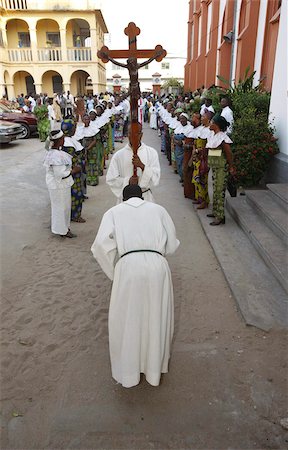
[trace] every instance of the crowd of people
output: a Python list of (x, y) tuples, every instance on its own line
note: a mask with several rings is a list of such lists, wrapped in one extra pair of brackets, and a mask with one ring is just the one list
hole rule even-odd
[[(189, 101), (184, 97), (158, 99), (153, 96), (144, 96), (138, 106), (139, 136), (138, 156), (131, 159), (131, 147), (129, 143), (112, 157), (105, 180), (121, 203), (123, 187), (132, 182), (131, 170), (134, 165), (139, 173), (136, 183), (143, 189), (144, 198), (153, 201), (151, 187), (159, 184), (160, 168), (157, 151), (141, 142), (143, 121), (149, 122), (151, 128), (157, 130), (161, 141), (161, 150), (167, 157), (169, 163), (178, 175), (183, 188), (185, 197), (191, 199), (198, 209), (208, 208), (210, 201), (208, 191), (208, 171), (212, 170), (213, 190), (213, 210), (207, 215), (214, 219), (210, 224), (214, 226), (225, 223), (224, 203), (227, 178), (236, 175), (230, 146), (232, 142), (229, 136), (233, 125), (233, 113), (229, 106), (229, 101), (225, 97), (221, 99), (222, 114), (216, 114), (209, 98), (203, 98), (199, 112), (189, 113)], [(51, 175), (54, 168), (53, 160), (55, 156), (55, 166), (59, 165), (59, 148), (71, 157), (71, 178), (65, 176), (60, 178), (57, 185), (61, 189), (67, 188), (73, 177), (71, 188), (71, 222), (86, 222), (82, 215), (82, 205), (86, 198), (86, 185), (97, 186), (106, 166), (106, 161), (114, 151), (115, 142), (122, 142), (129, 133), (128, 127), (130, 112), (130, 104), (127, 95), (113, 95), (108, 93), (95, 97), (89, 96), (85, 99), (80, 96), (74, 101), (71, 96), (72, 109), (63, 117), (58, 95), (54, 95), (53, 103), (58, 105), (59, 119), (49, 119), (49, 138), (45, 141), (48, 149), (46, 164), (47, 168), (47, 183), (49, 192), (55, 188), (55, 180), (51, 183)], [(70, 230), (70, 225), (64, 217), (65, 228), (61, 225), (58, 232), (53, 220), (53, 206), (52, 208), (52, 232), (63, 236), (74, 237)], [(47, 124), (47, 117), (39, 118), (39, 130)], [(55, 203), (54, 192), (51, 193), (51, 203)]]
[(179, 182), (183, 185), (185, 197), (192, 199), (193, 203), (197, 204), (197, 209), (204, 209), (209, 207), (208, 180), (208, 171), (212, 169), (213, 191), (213, 212), (206, 215), (215, 219), (209, 224), (213, 226), (225, 223), (224, 203), (225, 199), (225, 193), (228, 177), (235, 178), (235, 168), (233, 164), (233, 157), (230, 145), (232, 141), (230, 137), (233, 124), (233, 113), (229, 105), (229, 99), (224, 96), (221, 100), (221, 113), (215, 114), (211, 99), (204, 97), (199, 111), (189, 115), (189, 109), (185, 107), (182, 97), (172, 101), (166, 100), (162, 103), (156, 104), (157, 112), (159, 118), (158, 123), (161, 136), (161, 151), (166, 154), (169, 162), (179, 176)]

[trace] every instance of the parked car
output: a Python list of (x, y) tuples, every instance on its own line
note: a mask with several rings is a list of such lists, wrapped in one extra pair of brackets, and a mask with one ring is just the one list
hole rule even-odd
[(8, 143), (12, 141), (13, 140), (22, 138), (25, 131), (24, 127), (22, 125), (6, 121), (0, 120), (0, 143)]
[(2, 105), (0, 105), (0, 119), (4, 121), (7, 121), (20, 124), (24, 128), (22, 137), (20, 138), (28, 138), (29, 136), (37, 131), (37, 120), (34, 114), (33, 113), (17, 112), (11, 112), (6, 106)]

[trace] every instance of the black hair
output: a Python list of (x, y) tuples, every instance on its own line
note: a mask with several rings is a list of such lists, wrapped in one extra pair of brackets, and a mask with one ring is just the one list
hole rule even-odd
[(142, 190), (139, 185), (132, 184), (124, 187), (123, 192), (123, 201), (125, 201), (131, 198), (132, 197), (137, 197), (142, 199), (143, 201)]
[(225, 132), (229, 126), (230, 124), (224, 117), (219, 114), (215, 114), (212, 119), (215, 124), (219, 127), (221, 131)]

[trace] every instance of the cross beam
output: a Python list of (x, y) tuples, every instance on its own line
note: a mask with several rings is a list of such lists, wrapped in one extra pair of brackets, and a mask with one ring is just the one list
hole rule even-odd
[[(141, 31), (134, 22), (130, 22), (123, 32), (128, 36), (128, 40), (129, 50), (109, 50), (108, 46), (104, 46), (97, 52), (97, 56), (105, 63), (109, 61), (113, 62), (115, 65), (127, 68), (129, 72), (130, 82), (129, 88), (130, 100), (130, 106), (131, 126), (132, 136), (131, 136), (133, 152), (136, 156), (139, 145), (138, 113), (138, 100), (141, 94), (138, 78), (138, 69), (148, 64), (155, 59), (158, 63), (165, 57), (167, 53), (161, 45), (157, 45), (154, 49), (150, 50), (142, 49), (144, 50), (137, 49), (137, 37)], [(127, 64), (123, 64), (113, 58), (127, 59)], [(140, 64), (137, 63), (137, 58), (143, 59), (148, 58), (147, 60)], [(137, 167), (134, 166), (133, 176), (137, 177)]]

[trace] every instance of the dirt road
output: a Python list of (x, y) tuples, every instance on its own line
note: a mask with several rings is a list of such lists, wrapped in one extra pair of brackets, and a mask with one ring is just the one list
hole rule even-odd
[[(83, 215), (88, 221), (84, 224), (73, 224), (72, 231), (78, 234), (77, 239), (65, 240), (52, 236), (49, 227), (50, 212), (42, 162), (44, 152), (35, 138), (1, 149), (1, 179), (3, 200), (1, 210), (2, 232), (2, 280), (1, 407), (2, 449), (211, 449), (283, 449), (288, 447), (288, 436), (279, 421), (287, 415), (287, 337), (280, 329), (267, 333), (244, 325), (218, 263), (201, 227), (191, 202), (183, 197), (182, 188), (163, 155), (159, 153), (162, 170), (160, 186), (153, 192), (157, 201), (168, 210), (174, 221), (181, 244), (176, 254), (169, 258), (173, 278), (175, 297), (175, 332), (170, 369), (158, 388), (149, 386), (144, 379), (136, 388), (124, 389), (111, 378), (108, 348), (107, 317), (111, 284), (92, 257), (90, 250), (103, 213), (116, 202), (102, 176), (100, 186), (88, 188), (89, 199), (84, 204)], [(158, 149), (161, 145), (156, 131), (145, 128), (144, 141)]]

